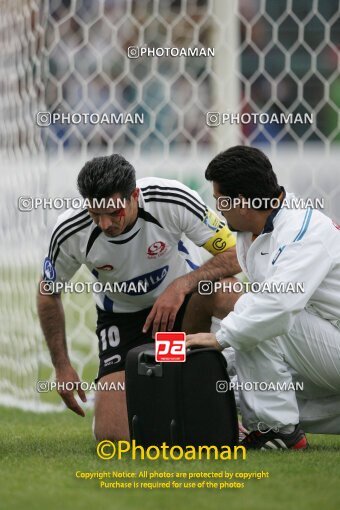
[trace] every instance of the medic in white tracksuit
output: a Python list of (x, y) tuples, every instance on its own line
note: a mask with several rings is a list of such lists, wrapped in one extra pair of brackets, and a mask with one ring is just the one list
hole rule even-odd
[[(246, 293), (237, 302), (234, 310), (221, 323), (215, 337), (222, 347), (233, 346), (236, 354), (236, 367), (239, 383), (252, 382), (284, 383), (303, 382), (304, 391), (267, 391), (253, 390), (240, 392), (240, 406), (244, 424), (248, 429), (283, 427), (300, 423), (306, 432), (340, 434), (340, 227), (319, 211), (311, 209), (296, 209), (284, 206), (270, 214), (262, 233), (254, 240), (251, 232), (237, 233), (237, 251), (239, 263), (250, 282), (303, 283), (305, 293), (269, 293)], [(295, 195), (288, 194), (285, 200), (290, 202)]]

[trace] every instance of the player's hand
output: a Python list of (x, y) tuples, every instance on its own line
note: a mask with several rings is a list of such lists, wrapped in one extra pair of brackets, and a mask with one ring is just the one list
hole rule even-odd
[(161, 331), (172, 331), (175, 321), (177, 313), (185, 298), (186, 294), (182, 289), (180, 283), (173, 282), (156, 300), (149, 314), (143, 327), (143, 333), (147, 333), (152, 324), (152, 337), (155, 337), (156, 332)]
[[(77, 414), (83, 417), (86, 416), (84, 412), (77, 402), (74, 395), (74, 390), (76, 390), (80, 398), (83, 402), (87, 402), (86, 396), (84, 390), (80, 388), (80, 382), (78, 375), (71, 365), (61, 368), (56, 369), (56, 381), (59, 385), (58, 392), (68, 408)], [(79, 383), (72, 390), (70, 389), (62, 388), (63, 382), (65, 386), (67, 382), (68, 383)]]
[(186, 346), (187, 348), (193, 346), (209, 347), (214, 348), (220, 351), (221, 351), (223, 350), (222, 346), (218, 343), (214, 334), (210, 333), (200, 333), (196, 334), (186, 335)]

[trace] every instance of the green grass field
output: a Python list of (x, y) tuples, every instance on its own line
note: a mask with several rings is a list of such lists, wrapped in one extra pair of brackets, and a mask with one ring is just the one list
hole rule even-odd
[[(216, 509), (283, 510), (287, 508), (301, 510), (334, 510), (340, 508), (340, 436), (309, 435), (311, 448), (305, 452), (249, 452), (246, 461), (171, 461), (163, 462), (120, 460), (103, 461), (97, 457), (91, 433), (92, 416), (88, 413), (84, 420), (69, 412), (46, 414), (36, 414), (10, 409), (0, 408), (0, 508), (6, 510), (42, 510), (113, 508), (121, 510), (139, 508), (146, 509)], [(85, 471), (131, 471), (152, 470), (177, 472), (204, 471), (268, 471), (271, 476), (267, 479), (247, 481), (244, 489), (169, 489), (148, 490), (144, 489), (100, 489), (98, 480), (82, 480), (75, 477), (76, 470)]]

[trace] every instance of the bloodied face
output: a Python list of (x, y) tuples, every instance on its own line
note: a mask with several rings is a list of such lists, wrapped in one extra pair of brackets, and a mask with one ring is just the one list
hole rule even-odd
[(132, 226), (136, 222), (138, 211), (138, 202), (139, 190), (137, 187), (132, 193), (129, 199), (125, 199), (118, 193), (104, 199), (93, 199), (89, 202), (92, 204), (88, 208), (89, 213), (93, 220), (106, 236), (111, 237), (115, 237), (121, 234)]

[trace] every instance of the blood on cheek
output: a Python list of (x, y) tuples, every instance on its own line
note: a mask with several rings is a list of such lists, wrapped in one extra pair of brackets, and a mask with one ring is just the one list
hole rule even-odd
[(118, 212), (117, 216), (119, 220), (120, 220), (125, 217), (125, 209), (123, 208)]

